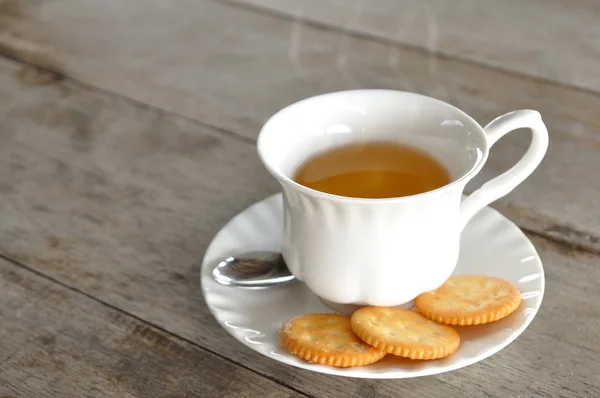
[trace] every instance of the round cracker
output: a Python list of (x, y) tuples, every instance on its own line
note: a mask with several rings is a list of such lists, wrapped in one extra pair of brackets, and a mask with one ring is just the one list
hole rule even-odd
[(460, 343), (460, 338), (457, 332), (451, 327), (434, 322), (415, 311), (391, 307), (366, 307), (356, 311), (351, 318), (352, 330), (365, 342), (377, 348), (394, 355), (408, 358), (425, 360), (442, 358), (450, 355), (456, 351)]
[(415, 306), (424, 316), (437, 322), (449, 325), (479, 325), (499, 320), (509, 315), (519, 307), (521, 300), (521, 294), (518, 288), (511, 283), (499, 278), (477, 275), (463, 275), (451, 277), (436, 290), (419, 295), (415, 300)]
[(386, 352), (368, 345), (358, 338), (352, 331), (349, 317), (336, 314), (321, 313), (323, 314), (306, 314), (293, 318), (285, 323), (280, 332), (280, 338), (283, 345), (293, 354), (303, 359), (317, 363), (339, 367), (350, 367), (367, 365), (376, 362), (385, 356)]

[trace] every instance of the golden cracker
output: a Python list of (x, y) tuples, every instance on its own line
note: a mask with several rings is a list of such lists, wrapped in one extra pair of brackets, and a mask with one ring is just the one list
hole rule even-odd
[(517, 309), (521, 302), (521, 294), (518, 288), (511, 283), (499, 278), (476, 275), (463, 275), (449, 278), (445, 283), (436, 290), (419, 295), (415, 300), (415, 305), (419, 312), (428, 318), (447, 325), (479, 325), (499, 320), (509, 315)]
[(366, 344), (353, 333), (350, 324), (350, 318), (342, 315), (321, 313), (323, 314), (306, 314), (293, 318), (285, 323), (280, 332), (280, 338), (283, 345), (293, 354), (303, 359), (317, 363), (339, 367), (350, 367), (367, 365), (375, 362), (384, 357), (387, 353)]
[(451, 327), (434, 322), (415, 311), (391, 307), (367, 307), (357, 310), (351, 317), (352, 330), (365, 342), (377, 348), (394, 355), (408, 358), (425, 360), (442, 358), (450, 355), (456, 351), (460, 343), (460, 338), (457, 332)]

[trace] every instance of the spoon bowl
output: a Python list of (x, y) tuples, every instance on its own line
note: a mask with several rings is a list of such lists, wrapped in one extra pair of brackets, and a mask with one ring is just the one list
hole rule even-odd
[(238, 255), (228, 257), (220, 262), (214, 269), (212, 273), (214, 280), (222, 285), (255, 288), (264, 287), (268, 287), (290, 283), (296, 280), (295, 276), (291, 274), (285, 262), (281, 253), (269, 251), (255, 251), (242, 253)]

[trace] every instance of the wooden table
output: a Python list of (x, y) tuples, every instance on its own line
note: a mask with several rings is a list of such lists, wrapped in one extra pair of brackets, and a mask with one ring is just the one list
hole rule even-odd
[[(600, 6), (597, 1), (537, 0), (427, 0), (229, 0), (0, 0), (0, 397), (443, 397), (600, 397)], [(493, 205), (518, 224), (533, 241), (545, 264), (547, 288), (543, 306), (530, 328), (506, 349), (479, 364), (438, 376), (396, 381), (369, 381), (319, 375), (276, 363), (241, 345), (219, 327), (204, 304), (199, 285), (199, 265), (205, 249), (216, 231), (236, 213), (279, 189), (256, 156), (255, 140), (262, 123), (279, 108), (305, 97), (335, 90), (366, 87), (411, 90), (452, 102), (483, 124), (510, 109), (531, 108), (541, 111), (552, 138), (545, 161), (526, 183)], [(498, 143), (480, 178), (469, 185), (469, 191), (511, 166), (528, 147), (529, 133), (509, 135)]]

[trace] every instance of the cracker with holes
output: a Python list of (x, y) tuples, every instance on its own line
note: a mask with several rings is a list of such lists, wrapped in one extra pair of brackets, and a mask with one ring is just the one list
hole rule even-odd
[(415, 311), (391, 307), (366, 307), (358, 310), (351, 316), (351, 323), (352, 329), (362, 340), (376, 348), (391, 354), (412, 359), (430, 360), (446, 357), (454, 353), (459, 348), (460, 338), (457, 332), (451, 327), (434, 322)]
[(521, 302), (521, 294), (518, 288), (510, 282), (498, 278), (476, 275), (463, 275), (449, 278), (443, 285), (436, 290), (419, 295), (415, 300), (415, 306), (424, 316), (437, 322), (449, 325), (478, 325), (496, 321), (509, 315), (517, 309)]
[(324, 314), (307, 314), (293, 318), (285, 323), (280, 332), (280, 338), (283, 345), (293, 354), (303, 359), (317, 363), (339, 367), (351, 367), (367, 365), (376, 362), (385, 356), (386, 352), (366, 344), (353, 333), (350, 324), (350, 318), (342, 315), (322, 313)]

